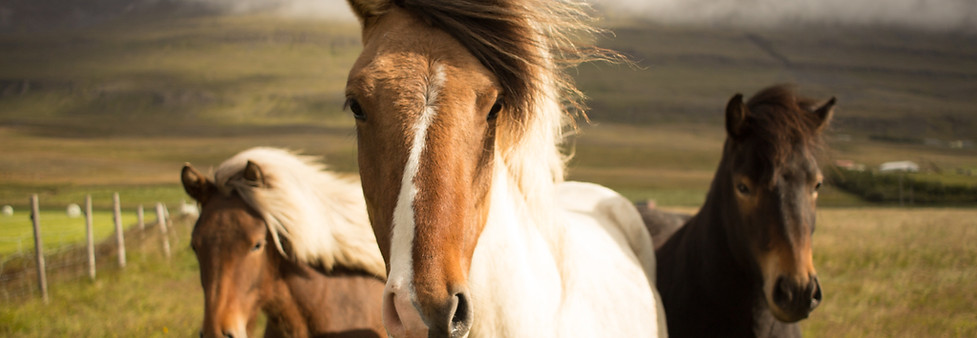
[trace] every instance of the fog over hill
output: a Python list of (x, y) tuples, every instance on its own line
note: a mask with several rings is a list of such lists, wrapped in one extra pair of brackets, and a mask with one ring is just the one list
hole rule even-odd
[[(603, 16), (611, 18), (635, 18), (666, 24), (701, 25), (713, 27), (730, 26), (765, 28), (802, 25), (819, 25), (880, 26), (931, 31), (977, 34), (977, 1), (971, 0), (589, 0)], [(63, 0), (7, 0), (0, 3), (0, 30), (23, 29), (42, 29), (46, 26), (85, 25), (127, 14), (152, 11), (168, 11), (183, 14), (218, 13), (229, 14), (272, 13), (290, 17), (351, 21), (355, 20), (344, 0), (92, 0), (83, 2)]]
[(803, 24), (826, 25), (885, 26), (936, 31), (977, 33), (977, 1), (969, 0), (589, 0), (612, 16), (632, 17), (636, 16), (667, 24), (685, 24), (715, 26), (731, 25), (763, 28)]
[[(766, 28), (784, 25), (811, 24), (820, 25), (847, 25), (866, 26), (877, 25), (936, 31), (977, 32), (977, 1), (971, 0), (589, 0), (600, 12), (613, 17), (640, 18), (667, 24), (683, 24), (717, 26), (729, 25)], [(354, 20), (344, 1), (298, 0), (180, 0), (210, 6), (231, 13), (239, 13), (259, 11), (270, 11), (284, 15)]]

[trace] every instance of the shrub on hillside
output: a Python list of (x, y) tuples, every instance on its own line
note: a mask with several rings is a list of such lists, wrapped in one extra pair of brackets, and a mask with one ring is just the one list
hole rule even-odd
[(826, 172), (826, 178), (829, 183), (841, 189), (872, 202), (899, 202), (901, 197), (904, 202), (931, 205), (976, 203), (977, 199), (977, 186), (953, 185), (947, 185), (940, 182), (917, 180), (900, 173), (887, 174), (868, 171), (853, 171), (836, 167), (830, 167)]

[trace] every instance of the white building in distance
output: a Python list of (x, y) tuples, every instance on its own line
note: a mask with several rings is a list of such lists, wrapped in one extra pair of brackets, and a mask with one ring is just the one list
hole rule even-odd
[(910, 161), (894, 161), (892, 162), (888, 162), (882, 163), (879, 167), (879, 172), (883, 173), (898, 172), (914, 172), (914, 173), (919, 171), (919, 165), (914, 162)]

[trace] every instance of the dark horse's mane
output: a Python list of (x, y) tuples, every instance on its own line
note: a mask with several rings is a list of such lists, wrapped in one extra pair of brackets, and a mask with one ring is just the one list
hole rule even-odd
[[(745, 123), (745, 133), (749, 134), (756, 141), (752, 145), (761, 160), (765, 162), (761, 168), (766, 169), (781, 167), (798, 146), (811, 150), (815, 156), (823, 150), (823, 141), (819, 129), (822, 123), (815, 114), (805, 113), (815, 109), (817, 101), (797, 95), (792, 85), (776, 85), (765, 89), (753, 96), (746, 104), (750, 112)], [(776, 174), (765, 169), (760, 175), (762, 181), (769, 182)]]

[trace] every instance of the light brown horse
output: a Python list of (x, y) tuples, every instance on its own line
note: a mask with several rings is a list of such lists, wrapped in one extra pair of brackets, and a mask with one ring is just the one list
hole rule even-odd
[(356, 121), (360, 173), (371, 221), (389, 271), (384, 298), (384, 322), (393, 337), (648, 337), (663, 329), (654, 286), (654, 251), (647, 231), (633, 205), (617, 193), (598, 185), (564, 181), (565, 155), (561, 153), (562, 133), (569, 121), (563, 102), (575, 100), (576, 91), (560, 67), (596, 57), (597, 48), (579, 48), (574, 39), (594, 32), (585, 2), (574, 0), (348, 0), (362, 24), (364, 49), (350, 71), (347, 86), (347, 105)]
[(268, 317), (265, 337), (387, 337), (381, 319), (384, 266), (367, 219), (361, 191), (355, 181), (342, 179), (325, 171), (310, 158), (296, 156), (280, 149), (254, 148), (236, 155), (217, 168), (213, 182), (187, 164), (182, 170), (182, 181), (186, 192), (201, 204), (201, 212), (192, 232), (191, 244), (198, 259), (205, 298), (205, 313), (201, 337), (246, 337), (253, 326), (259, 309)]
[(789, 86), (774, 86), (761, 91), (744, 104), (741, 95), (734, 96), (726, 106), (726, 139), (721, 160), (705, 203), (698, 213), (668, 239), (658, 251), (658, 285), (667, 314), (669, 334), (677, 337), (752, 336), (800, 336), (796, 322), (805, 318), (822, 301), (822, 292), (812, 258), (812, 237), (815, 226), (815, 207), (823, 177), (815, 159), (822, 143), (821, 136), (833, 113), (834, 98), (820, 104), (812, 100), (800, 97)]

